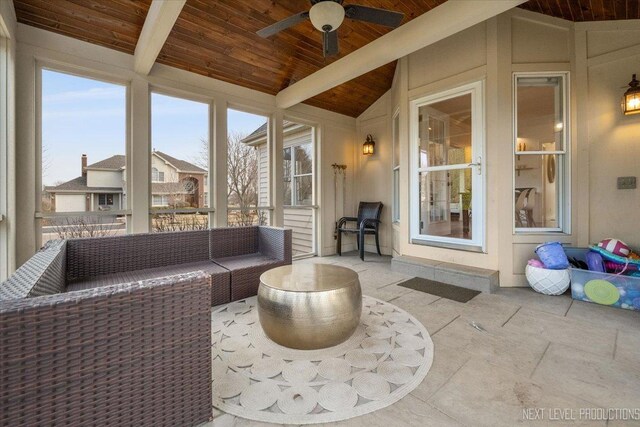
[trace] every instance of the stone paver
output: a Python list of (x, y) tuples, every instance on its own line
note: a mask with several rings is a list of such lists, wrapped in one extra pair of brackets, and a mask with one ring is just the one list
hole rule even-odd
[[(410, 313), (423, 323), (433, 338), (435, 350), (433, 365), (425, 380), (413, 391), (399, 402), (376, 412), (337, 423), (346, 426), (371, 426), (392, 427), (397, 425), (418, 426), (430, 425), (509, 426), (529, 423), (526, 417), (543, 417), (530, 422), (534, 425), (583, 425), (604, 426), (606, 421), (581, 419), (579, 411), (584, 408), (640, 408), (640, 313), (575, 301), (566, 296), (545, 296), (528, 289), (501, 289), (495, 294), (481, 294), (464, 304), (398, 286), (403, 281), (411, 277), (405, 272), (391, 272), (390, 258), (367, 253), (363, 263), (354, 251), (339, 257), (310, 258), (294, 262), (307, 263), (327, 263), (346, 266), (358, 272), (364, 294), (391, 302)], [(214, 410), (214, 420), (203, 426), (266, 426), (271, 425), (243, 419)], [(610, 419), (608, 426), (640, 425), (640, 420), (624, 422)], [(485, 330), (480, 332), (471, 325), (472, 321)]]

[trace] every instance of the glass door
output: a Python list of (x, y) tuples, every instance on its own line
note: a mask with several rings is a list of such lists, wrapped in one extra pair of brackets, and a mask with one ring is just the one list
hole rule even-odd
[(481, 91), (481, 82), (452, 91), (412, 101), (413, 162), (414, 174), (412, 213), (412, 242), (440, 246), (460, 245), (482, 249), (484, 238), (484, 186), (482, 160), (483, 138)]

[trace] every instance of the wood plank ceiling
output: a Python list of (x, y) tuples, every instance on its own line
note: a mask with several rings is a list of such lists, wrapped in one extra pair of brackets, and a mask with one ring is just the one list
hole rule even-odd
[[(305, 0), (188, 0), (158, 57), (157, 62), (275, 95), (279, 91), (387, 33), (391, 29), (371, 24), (347, 20), (339, 28), (340, 54), (331, 58), (322, 58), (321, 35), (308, 21), (264, 40), (255, 34), (257, 30), (296, 13), (310, 9), (310, 3)], [(19, 22), (132, 54), (152, 0), (14, 0), (17, 17)], [(356, 117), (391, 87), (395, 67), (393, 62), (307, 100), (307, 104)], [(640, 18), (639, 0), (528, 0), (521, 8), (573, 21), (584, 21)], [(346, 2), (399, 11), (405, 13), (404, 24), (447, 0), (354, 0)]]

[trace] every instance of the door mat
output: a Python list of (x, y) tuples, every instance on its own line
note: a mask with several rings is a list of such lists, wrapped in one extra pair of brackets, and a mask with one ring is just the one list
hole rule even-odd
[(415, 277), (397, 285), (404, 287), (438, 296), (444, 298), (463, 303), (467, 302), (482, 292), (443, 283), (422, 278)]

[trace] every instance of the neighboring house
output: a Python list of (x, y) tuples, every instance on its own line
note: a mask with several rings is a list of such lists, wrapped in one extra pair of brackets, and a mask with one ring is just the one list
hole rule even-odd
[[(124, 155), (116, 155), (87, 166), (87, 155), (81, 155), (81, 176), (58, 185), (44, 187), (44, 197), (48, 200), (51, 212), (82, 212), (126, 209), (126, 159)], [(152, 151), (152, 207), (169, 207), (173, 208), (190, 207), (196, 208), (206, 206), (208, 202), (207, 179), (207, 171), (189, 162), (175, 158), (159, 151)]]
[[(313, 253), (315, 228), (314, 223), (313, 192), (314, 154), (313, 143), (313, 127), (290, 122), (285, 120), (283, 124), (284, 137), (283, 144), (284, 218), (284, 226), (293, 230), (293, 255)], [(257, 148), (258, 156), (258, 206), (270, 206), (269, 199), (269, 153), (267, 143), (267, 124), (265, 123), (241, 141)]]

